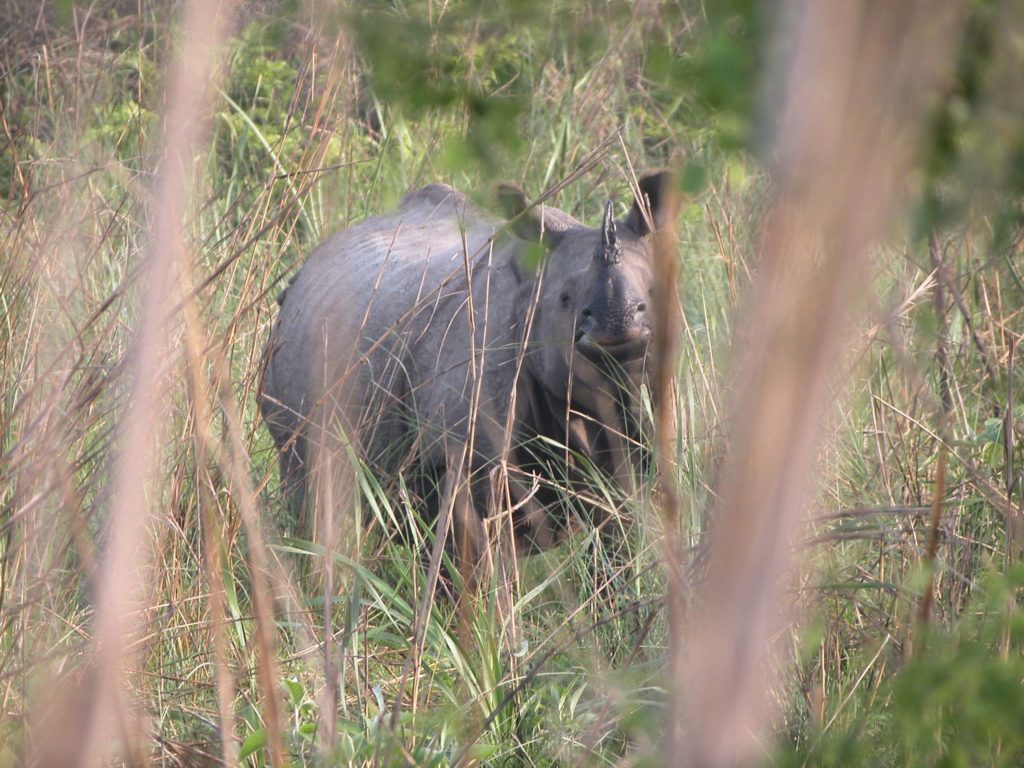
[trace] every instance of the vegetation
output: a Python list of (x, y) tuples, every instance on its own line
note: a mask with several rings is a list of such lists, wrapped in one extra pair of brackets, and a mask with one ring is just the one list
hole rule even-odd
[[(252, 0), (233, 21), (182, 224), (187, 267), (174, 274), (166, 356), (158, 364), (158, 469), (146, 484), (143, 574), (122, 586), (140, 601), (126, 645), (130, 708), (141, 716), (100, 747), (105, 759), (166, 765), (272, 764), (275, 704), (289, 764), (661, 764), (672, 697), (659, 495), (647, 489), (626, 500), (598, 477), (596, 490), (634, 518), (627, 542), (637, 576), (609, 605), (596, 597), (592, 559), (605, 555), (585, 528), (559, 549), (522, 561), (510, 603), (492, 583), (469, 612), (439, 600), (424, 615), (420, 603), (431, 526), (418, 523), (407, 499), (360, 474), (358, 558), (336, 554), (332, 603), (312, 576), (324, 553), (295, 522), (279, 492), (274, 449), (255, 407), (262, 353), (277, 307), (273, 299), (321, 237), (393, 205), (411, 187), (445, 180), (490, 207), (494, 183), (509, 177), (536, 196), (568, 179), (554, 201), (583, 220), (596, 222), (606, 198), (626, 200), (634, 168), (677, 167), (684, 201), (677, 228), (683, 322), (677, 380), (679, 528), (687, 581), (698, 590), (719, 469), (730, 449), (727, 417), (742, 310), (759, 273), (761, 220), (773, 194), (763, 63), (771, 53), (766, 20), (745, 2), (657, 4), (517, 0), (506, 4), (413, 0), (319, 7)], [(1024, 376), (1014, 348), (1024, 330), (1024, 136), (1020, 81), (1024, 20), (1013, 2), (975, 1), (968, 8), (954, 76), (931, 114), (924, 161), (909, 183), (913, 203), (898, 235), (871, 251), (870, 298), (832, 384), (833, 396), (787, 594), (792, 620), (783, 635), (765, 763), (784, 765), (1020, 765), (1024, 759), (1024, 568), (1020, 560), (1024, 522)], [(0, 766), (73, 759), (89, 734), (98, 585), (110, 551), (115, 460), (132, 396), (132, 364), (161, 197), (157, 188), (167, 74), (183, 43), (175, 3), (0, 2), (0, 202)], [(261, 635), (260, 590), (274, 596), (271, 638)], [(703, 607), (693, 601), (683, 622), (698, 625)]]

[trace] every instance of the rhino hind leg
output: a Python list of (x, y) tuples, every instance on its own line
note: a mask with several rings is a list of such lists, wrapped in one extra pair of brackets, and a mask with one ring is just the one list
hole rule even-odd
[(278, 455), (280, 490), (290, 520), (299, 520), (299, 531), (305, 531), (304, 513), (307, 479), (306, 440), (299, 427), (300, 421), (281, 404), (276, 400), (264, 393), (260, 404), (264, 420), (273, 438)]
[(281, 493), (290, 517), (298, 521), (298, 529), (304, 534), (307, 530), (307, 524), (305, 510), (306, 489), (307, 481), (306, 477), (305, 440), (301, 435), (297, 435), (294, 439), (279, 446), (279, 472)]
[[(413, 492), (413, 511), (420, 519), (408, 521), (411, 526), (419, 526), (427, 536), (426, 541), (433, 540), (433, 545), (425, 547), (420, 554), (422, 567), (429, 577), (432, 567), (437, 567), (437, 578), (434, 589), (436, 596), (456, 602), (462, 592), (471, 593), (479, 582), (486, 564), (488, 543), (485, 526), (479, 512), (485, 509), (487, 491), (479, 481), (478, 473), (467, 474), (465, 469), (460, 470), (457, 463), (445, 461), (433, 461), (420, 464), (409, 487)], [(455, 568), (451, 572), (445, 565), (446, 560)], [(434, 559), (438, 561), (436, 566), (431, 566)], [(461, 591), (457, 586), (461, 582)]]

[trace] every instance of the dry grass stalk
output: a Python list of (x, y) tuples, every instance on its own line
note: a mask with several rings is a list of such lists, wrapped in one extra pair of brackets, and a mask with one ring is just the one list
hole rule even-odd
[[(190, 198), (190, 170), (205, 129), (207, 106), (217, 70), (218, 50), (223, 39), (230, 2), (192, 0), (185, 9), (183, 46), (169, 78), (162, 153), (154, 204), (148, 270), (141, 296), (141, 313), (130, 364), (132, 387), (120, 430), (120, 442), (113, 474), (112, 499), (109, 521), (110, 539), (102, 567), (97, 570), (96, 607), (93, 662), (81, 685), (60, 698), (79, 703), (67, 709), (75, 718), (88, 720), (75, 764), (90, 766), (108, 762), (112, 730), (119, 729), (124, 746), (123, 759), (130, 764), (146, 763), (136, 709), (127, 703), (126, 676), (132, 666), (130, 643), (142, 615), (150, 564), (146, 536), (151, 520), (147, 489), (151, 484), (159, 446), (167, 426), (167, 409), (160, 396), (163, 386), (161, 379), (168, 348), (167, 321), (176, 274), (189, 271), (180, 226)], [(38, 762), (51, 763), (46, 743), (39, 746)]]
[[(197, 487), (197, 503), (200, 507), (203, 532), (204, 562), (209, 586), (209, 597), (221, 743), (221, 758), (225, 766), (238, 765), (238, 749), (234, 739), (235, 727), (232, 703), (235, 696), (234, 682), (228, 667), (228, 646), (226, 634), (226, 616), (221, 556), (223, 539), (218, 529), (215, 504), (208, 482), (198, 482)], [(208, 425), (212, 423), (208, 405), (209, 394), (201, 372), (200, 330), (194, 307), (188, 304), (185, 308), (185, 338), (188, 361), (187, 370), (194, 409), (194, 436), (197, 465), (206, 468), (212, 459), (213, 449)]]
[(939, 370), (939, 409), (937, 431), (941, 439), (934, 486), (928, 545), (925, 559), (929, 572), (926, 585), (918, 607), (917, 624), (904, 649), (906, 655), (920, 655), (924, 648), (923, 634), (929, 622), (934, 599), (936, 575), (934, 571), (940, 538), (939, 528), (944, 497), (950, 422), (953, 404), (950, 382), (950, 370), (947, 351), (947, 339), (948, 325), (946, 315), (946, 307), (944, 269), (944, 254), (936, 235), (932, 233), (929, 244), (929, 250), (931, 265), (936, 275), (933, 297), (933, 303), (939, 322), (939, 327), (935, 360)]
[[(655, 282), (652, 353), (655, 378), (653, 383), (654, 399), (660, 406), (657, 415), (655, 451), (660, 465), (658, 488), (664, 533), (662, 541), (663, 559), (666, 569), (666, 606), (672, 667), (670, 671), (671, 679), (681, 680), (684, 674), (682, 645), (686, 595), (679, 496), (674, 469), (676, 461), (675, 410), (672, 406), (675, 399), (675, 380), (678, 369), (677, 355), (681, 324), (678, 293), (679, 275), (676, 223), (681, 202), (673, 184), (663, 191), (666, 214), (663, 226), (654, 234), (654, 267), (657, 278)], [(679, 727), (678, 696), (673, 696), (667, 747), (668, 754), (680, 754), (683, 733)]]
[(947, 75), (960, 17), (959, 4), (846, 2), (794, 2), (790, 8), (792, 53), (785, 67), (786, 98), (779, 114), (775, 202), (763, 223), (761, 273), (757, 276), (731, 411), (730, 449), (721, 477), (700, 621), (695, 623), (687, 658), (685, 751), (672, 756), (688, 766), (748, 766), (763, 757), (763, 730), (768, 714), (766, 690), (775, 664), (768, 640), (782, 624), (781, 583), (809, 486), (822, 415), (829, 397), (828, 382), (844, 340), (855, 300), (867, 289), (867, 247), (885, 232), (904, 195), (904, 180), (913, 164), (926, 109)]

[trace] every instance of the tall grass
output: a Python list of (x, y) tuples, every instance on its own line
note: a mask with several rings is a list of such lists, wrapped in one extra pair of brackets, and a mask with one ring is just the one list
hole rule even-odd
[[(434, 764), (659, 763), (689, 753), (692, 764), (723, 764), (744, 753), (713, 739), (760, 732), (752, 757), (787, 764), (1018, 764), (1024, 752), (1020, 685), (1020, 365), (1013, 359), (1024, 303), (1020, 237), (996, 238), (1002, 223), (981, 215), (930, 225), (930, 241), (889, 220), (916, 189), (880, 190), (878, 166), (916, 182), (916, 162), (886, 129), (856, 152), (810, 157), (818, 235), (849, 234), (844, 267), (762, 236), (763, 221), (780, 221), (788, 189), (746, 153), (732, 150), (735, 100), (722, 98), (709, 118), (701, 104), (714, 82), (667, 90), (657, 73), (687, 74), (729, 48), (715, 17), (690, 8), (553, 5), (547, 17), (406, 2), (387, 7), (388, 22), (246, 2), (225, 26), (221, 78), (199, 77), (210, 107), (175, 96), (175, 62), (201, 64), (188, 18), (161, 4), (0, 3), (0, 190), (8, 190), (0, 217), (0, 764)], [(279, 290), (322, 236), (389, 207), (411, 187), (444, 180), (484, 201), (501, 175), (539, 195), (568, 179), (551, 203), (594, 223), (606, 198), (628, 199), (632, 168), (680, 167), (682, 204), (676, 223), (681, 311), (677, 365), (658, 445), (677, 459), (631, 499), (600, 477), (590, 492), (631, 514), (625, 553), (636, 575), (610, 602), (600, 598), (599, 574), (621, 561), (584, 525), (562, 546), (491, 574), (472, 613), (423, 599), (435, 529), (417, 517), (409, 489), (355, 467), (353, 553), (326, 552), (298, 527), (280, 491), (274, 449), (255, 408), (259, 372)], [(822, 359), (777, 390), (810, 425), (793, 445), (781, 427), (748, 443), (759, 408), (782, 418), (762, 390), (788, 370), (783, 352), (744, 364), (731, 348), (770, 349), (763, 280), (774, 275), (785, 299), (843, 295), (790, 320), (793, 333), (822, 331)], [(425, 33), (426, 55), (409, 59), (458, 85), (449, 101), (412, 102), (388, 84), (377, 50), (411, 29)], [(834, 115), (857, 137), (857, 104), (900, 103), (899, 79), (869, 69)], [(953, 62), (954, 36), (922, 42), (912, 60)], [(828, 325), (859, 290), (861, 308), (842, 335)], [(742, 500), (768, 466), (765, 482), (792, 491)], [(190, 108), (208, 132), (173, 138)], [(746, 545), (707, 547), (712, 523)], [(833, 136), (819, 124), (805, 143), (792, 147), (797, 156)], [(327, 590), (303, 578), (330, 561)], [(877, 66), (909, 48), (893, 46), (869, 57)], [(745, 61), (726, 58), (740, 93)], [(166, 288), (154, 288), (162, 252), (169, 270)], [(766, 667), (765, 675), (727, 666), (734, 659)], [(156, 327), (166, 343), (142, 341), (143, 328)], [(885, 229), (888, 243), (865, 247)], [(904, 124), (920, 133), (919, 112)]]

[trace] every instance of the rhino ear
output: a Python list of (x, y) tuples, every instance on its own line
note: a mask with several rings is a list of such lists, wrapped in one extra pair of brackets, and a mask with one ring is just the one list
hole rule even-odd
[(640, 197), (634, 199), (634, 203), (624, 223), (628, 228), (641, 237), (648, 235), (652, 230), (657, 229), (663, 224), (662, 218), (664, 213), (664, 196), (663, 192), (671, 182), (671, 173), (665, 169), (642, 176), (638, 182)]
[(540, 205), (531, 205), (523, 190), (514, 183), (501, 183), (496, 190), (497, 200), (507, 218), (511, 223), (512, 231), (520, 238), (529, 242), (536, 242), (542, 239), (550, 246), (554, 246), (569, 229), (580, 226), (579, 222), (571, 216), (556, 208)]

